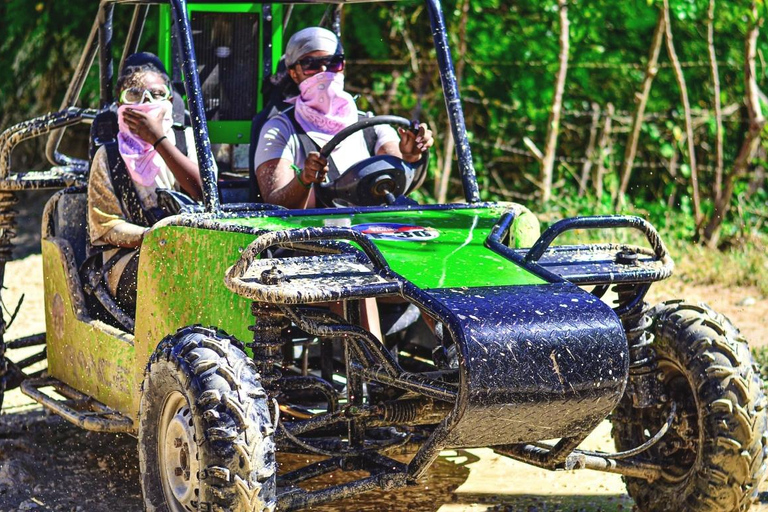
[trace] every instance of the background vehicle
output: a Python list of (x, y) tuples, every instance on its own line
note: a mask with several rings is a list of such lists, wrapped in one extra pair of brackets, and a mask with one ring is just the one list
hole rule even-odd
[[(416, 170), (377, 159), (359, 165), (357, 186), (346, 189), (345, 208), (292, 211), (247, 201), (248, 179), (224, 174), (216, 182), (211, 142), (238, 142), (250, 132), (249, 117), (260, 108), (262, 75), (274, 70), (281, 45), (283, 6), (235, 3), (193, 4), (172, 0), (164, 12), (173, 43), (160, 48), (178, 79), (182, 76), (204, 184), (203, 205), (175, 205), (179, 213), (157, 223), (142, 244), (136, 319), (122, 314), (94, 280), (80, 274), (86, 248), (84, 183), (89, 163), (58, 154), (59, 128), (90, 120), (94, 148), (114, 138), (112, 23), (116, 2), (104, 1), (62, 111), (11, 128), (0, 136), (1, 220), (11, 226), (13, 190), (65, 186), (48, 204), (43, 224), (47, 330), (43, 336), (5, 342), (3, 350), (45, 342), (45, 353), (22, 363), (5, 362), (4, 388), (16, 386), (51, 410), (88, 429), (138, 435), (145, 506), (150, 509), (292, 510), (375, 489), (406, 485), (421, 477), (443, 448), (489, 446), (503, 454), (547, 469), (584, 468), (622, 473), (640, 510), (747, 510), (766, 471), (766, 404), (744, 340), (726, 319), (703, 307), (674, 302), (648, 308), (643, 299), (651, 283), (670, 276), (673, 262), (653, 227), (636, 217), (587, 217), (561, 220), (540, 235), (535, 217), (520, 204), (480, 202), (440, 5), (436, 0), (427, 2), (467, 203), (420, 206), (397, 200), (415, 180)], [(556, 238), (570, 230), (632, 228), (647, 238), (647, 248), (623, 245), (551, 246)], [(48, 158), (57, 166), (47, 173), (10, 172), (10, 151), (23, 139), (49, 133)], [(579, 443), (611, 413), (618, 454), (579, 451)], [(102, 90), (99, 111), (72, 107), (97, 52)], [(388, 332), (383, 344), (360, 325), (360, 300), (379, 298)], [(123, 55), (138, 50), (148, 2), (122, 1), (134, 10)], [(275, 449), (315, 454), (322, 459), (287, 473), (277, 474)], [(311, 491), (304, 483), (336, 470), (368, 472), (368, 476)], [(238, 39), (219, 52), (212, 27), (227, 25)], [(24, 375), (25, 366), (43, 358), (49, 362), (46, 375)], [(387, 454), (409, 448), (414, 455), (405, 464)], [(343, 305), (341, 317), (321, 306), (336, 300)], [(357, 128), (374, 122), (408, 122), (388, 117), (367, 119)], [(599, 299), (611, 290), (617, 299), (612, 307)], [(240, 62), (229, 76), (222, 58)]]

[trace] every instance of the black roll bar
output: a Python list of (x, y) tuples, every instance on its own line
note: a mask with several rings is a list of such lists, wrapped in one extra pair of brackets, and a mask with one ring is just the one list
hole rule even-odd
[(218, 213), (220, 209), (216, 180), (216, 165), (211, 149), (203, 101), (190, 25), (187, 17), (186, 0), (170, 0), (172, 16), (177, 29), (175, 33), (179, 54), (180, 62), (176, 63), (183, 71), (185, 84), (198, 159), (198, 163), (203, 184), (203, 199), (205, 211), (209, 213)]
[(100, 81), (100, 109), (104, 109), (113, 103), (114, 99), (113, 94), (113, 85), (114, 69), (112, 55), (113, 29), (113, 23), (114, 3), (102, 3), (100, 7), (98, 15), (99, 25), (99, 59)]
[(434, 43), (446, 105), (449, 122), (455, 142), (458, 164), (462, 180), (466, 202), (473, 203), (480, 201), (479, 191), (469, 143), (457, 79), (449, 46), (445, 21), (440, 0), (425, 0), (427, 5), (433, 34)]

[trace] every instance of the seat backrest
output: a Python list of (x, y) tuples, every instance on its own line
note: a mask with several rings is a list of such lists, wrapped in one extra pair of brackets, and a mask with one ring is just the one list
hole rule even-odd
[(76, 191), (65, 191), (58, 199), (53, 217), (53, 226), (54, 236), (65, 239), (71, 244), (75, 258), (76, 268), (80, 268), (86, 257), (88, 236), (87, 231), (87, 193), (85, 189)]
[(114, 104), (98, 112), (93, 121), (90, 131), (90, 139), (89, 152), (90, 160), (92, 160), (97, 151), (103, 144), (115, 141), (118, 133), (117, 110), (116, 104)]

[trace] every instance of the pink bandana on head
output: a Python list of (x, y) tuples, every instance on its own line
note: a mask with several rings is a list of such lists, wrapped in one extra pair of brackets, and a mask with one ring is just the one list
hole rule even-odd
[(318, 134), (323, 140), (328, 136), (332, 136), (358, 120), (358, 112), (353, 97), (344, 90), (344, 77), (343, 73), (323, 72), (308, 78), (299, 84), (301, 95), (289, 101), (295, 101), (295, 116), (298, 123), (310, 136)]
[(119, 151), (125, 163), (130, 176), (137, 183), (144, 186), (150, 186), (154, 184), (164, 162), (160, 154), (153, 148), (152, 144), (145, 141), (131, 131), (124, 121), (123, 117), (125, 110), (129, 108), (153, 115), (163, 109), (164, 115), (162, 125), (165, 134), (169, 133), (172, 127), (172, 105), (169, 100), (153, 103), (144, 103), (132, 105), (121, 105), (118, 109), (118, 122), (119, 130), (117, 138)]

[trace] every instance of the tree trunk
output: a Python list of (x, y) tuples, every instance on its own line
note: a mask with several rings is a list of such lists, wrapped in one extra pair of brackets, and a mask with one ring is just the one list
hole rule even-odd
[(645, 110), (653, 81), (658, 71), (657, 65), (664, 34), (665, 20), (664, 11), (660, 10), (650, 50), (644, 78), (640, 92), (637, 96), (637, 105), (633, 117), (632, 126), (625, 150), (624, 159), (622, 167), (620, 184), (616, 199), (615, 209), (619, 210), (624, 206), (625, 196), (628, 186), (636, 153), (641, 128), (643, 123)]
[(746, 174), (748, 168), (760, 143), (760, 135), (766, 122), (760, 103), (760, 93), (756, 78), (756, 68), (757, 42), (759, 34), (759, 27), (762, 21), (757, 8), (757, 2), (752, 0), (749, 18), (749, 28), (745, 41), (745, 86), (746, 96), (745, 100), (749, 119), (749, 125), (740, 149), (731, 170), (724, 178), (723, 188), (720, 201), (715, 201), (713, 213), (703, 232), (703, 242), (710, 247), (716, 247), (722, 223), (730, 207), (734, 187), (737, 179)]
[(594, 179), (595, 191), (596, 197), (599, 203), (603, 195), (603, 180), (606, 173), (606, 160), (608, 160), (613, 150), (612, 135), (612, 120), (614, 113), (614, 107), (612, 103), (608, 103), (606, 109), (605, 122), (598, 146), (598, 165)]
[[(446, 134), (443, 161), (443, 165), (441, 169), (439, 179), (436, 185), (436, 191), (435, 195), (438, 203), (445, 203), (447, 200), (447, 195), (455, 148), (455, 142), (449, 121), (446, 127)], [(461, 15), (458, 33), (459, 42), (458, 47), (458, 54), (456, 58), (456, 80), (460, 85), (462, 78), (465, 65), (467, 46), (466, 38), (467, 26), (467, 22), (469, 15), (469, 0), (463, 0), (459, 8), (462, 14)]]
[(682, 67), (675, 51), (671, 23), (669, 5), (668, 0), (664, 0), (663, 5), (665, 20), (665, 28), (666, 44), (668, 55), (672, 64), (676, 80), (680, 89), (681, 99), (684, 111), (685, 123), (686, 142), (688, 153), (688, 161), (690, 168), (690, 172), (694, 213), (695, 222), (698, 228), (702, 220), (699, 192), (698, 177), (695, 153), (694, 136), (691, 115), (690, 103), (688, 97), (688, 93)]
[(723, 134), (722, 113), (720, 84), (719, 73), (714, 43), (714, 24), (715, 0), (710, 0), (708, 11), (707, 31), (708, 49), (713, 88), (716, 129), (716, 152), (715, 175), (714, 191), (713, 196), (715, 201), (720, 201), (722, 196), (723, 156)]
[(560, 38), (559, 68), (557, 74), (549, 119), (546, 141), (543, 154), (541, 174), (542, 202), (546, 203), (551, 199), (554, 163), (562, 107), (562, 103), (568, 67), (569, 49), (570, 44), (569, 33), (568, 4), (567, 0), (558, 0), (560, 28)]
[(585, 153), (585, 157), (579, 182), (579, 189), (578, 196), (583, 197), (586, 192), (587, 184), (595, 158), (595, 147), (597, 138), (597, 134), (600, 117), (600, 109), (598, 104), (593, 102), (592, 105), (592, 113), (588, 143), (587, 148)]

